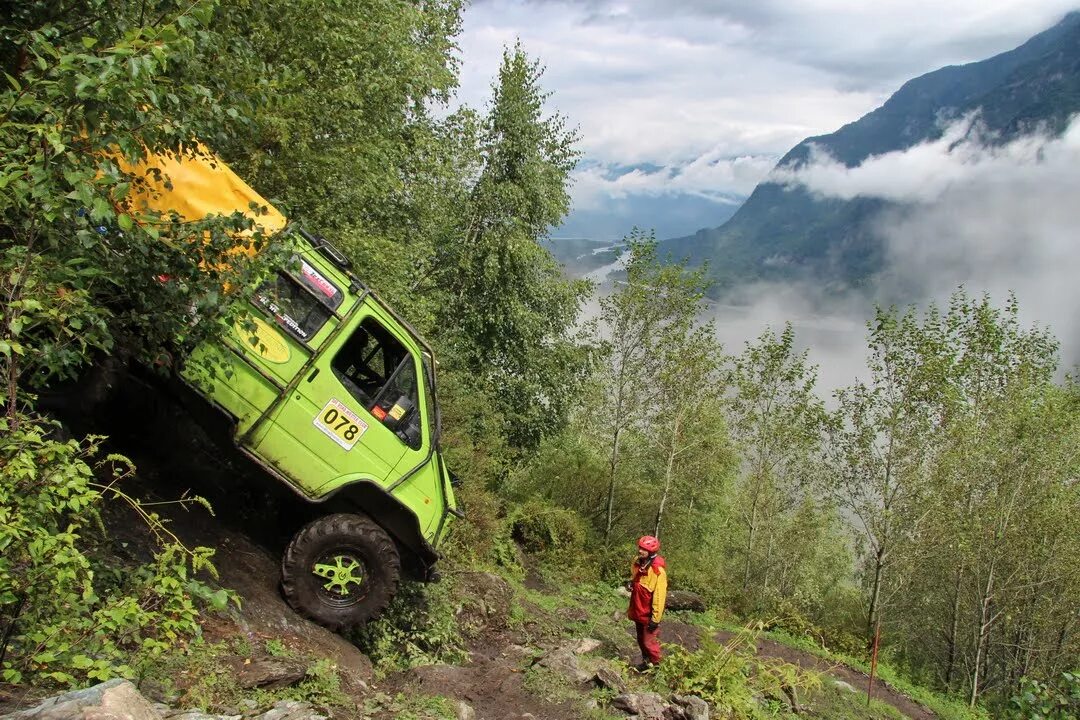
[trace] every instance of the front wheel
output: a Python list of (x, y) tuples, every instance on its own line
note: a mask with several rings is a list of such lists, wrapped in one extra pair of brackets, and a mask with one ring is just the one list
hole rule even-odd
[(401, 562), (396, 547), (386, 532), (367, 516), (355, 514), (334, 514), (319, 518), (302, 528), (291, 540), (284, 554), (282, 564), (282, 586), (286, 599), (295, 611), (334, 632), (377, 618), (396, 593), (400, 578)]

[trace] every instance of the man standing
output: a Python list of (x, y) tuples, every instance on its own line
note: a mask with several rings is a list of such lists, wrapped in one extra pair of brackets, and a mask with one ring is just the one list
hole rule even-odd
[(638, 557), (632, 565), (630, 586), (631, 592), (628, 616), (636, 625), (638, 644), (642, 654), (642, 663), (636, 667), (640, 672), (658, 664), (661, 659), (661, 650), (659, 642), (659, 625), (663, 615), (667, 590), (666, 562), (658, 553), (660, 546), (659, 540), (652, 536), (642, 536), (638, 542)]

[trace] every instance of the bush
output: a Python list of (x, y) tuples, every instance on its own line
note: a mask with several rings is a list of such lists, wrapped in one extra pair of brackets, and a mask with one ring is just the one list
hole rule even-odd
[(584, 547), (586, 536), (586, 523), (576, 512), (552, 504), (536, 498), (532, 498), (519, 505), (510, 513), (509, 520), (513, 538), (527, 552), (539, 554), (569, 549), (579, 550)]
[(422, 665), (441, 663), (453, 664), (466, 660), (463, 639), (457, 623), (457, 611), (452, 584), (447, 581), (428, 585), (412, 582), (404, 583), (380, 619), (354, 631), (353, 638), (360, 649), (369, 655), (380, 674)]
[(748, 628), (741, 631), (725, 644), (719, 644), (706, 635), (699, 650), (692, 653), (677, 646), (669, 648), (663, 663), (659, 665), (657, 678), (665, 692), (687, 695), (696, 695), (706, 700), (717, 712), (719, 716), (742, 719), (772, 717), (757, 698), (762, 697), (778, 703), (784, 698), (804, 690), (815, 689), (821, 684), (817, 676), (803, 672), (796, 666), (778, 661), (758, 658), (755, 653), (757, 632)]
[(1056, 683), (1045, 683), (1025, 678), (1019, 694), (1009, 701), (1008, 717), (1018, 720), (1068, 720), (1080, 717), (1080, 668), (1071, 672), (1063, 672)]
[[(0, 639), (0, 676), (5, 682), (68, 685), (114, 677), (136, 677), (140, 664), (158, 657), (199, 633), (197, 597), (223, 607), (229, 596), (223, 591), (215, 591), (192, 576), (200, 570), (213, 571), (210, 548), (188, 549), (172, 536), (159, 519), (123, 493), (117, 485), (135, 469), (125, 458), (112, 455), (100, 459), (100, 437), (89, 437), (82, 441), (56, 439), (48, 434), (56, 429), (49, 421), (22, 416), (17, 427), (9, 430), (8, 420), (0, 420)], [(106, 539), (100, 513), (105, 497), (127, 500), (155, 532), (161, 544), (152, 561), (138, 567), (119, 567), (115, 558), (106, 561), (98, 550)]]
[(457, 498), (466, 513), (466, 519), (452, 523), (442, 553), (459, 564), (478, 565), (492, 565), (510, 570), (514, 574), (522, 574), (518, 555), (512, 539), (509, 525), (496, 495), (478, 484), (467, 482), (457, 490)]

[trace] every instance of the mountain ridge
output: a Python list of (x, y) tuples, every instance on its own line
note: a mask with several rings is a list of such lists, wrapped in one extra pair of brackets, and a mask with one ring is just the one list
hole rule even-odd
[[(981, 126), (999, 143), (1038, 129), (1059, 135), (1080, 107), (1080, 12), (1074, 10), (1052, 27), (1036, 35), (1014, 49), (980, 61), (943, 67), (906, 81), (883, 105), (832, 133), (804, 139), (783, 156), (776, 168), (796, 169), (808, 162), (812, 147), (819, 148), (847, 167), (854, 167), (871, 157), (940, 139), (949, 123), (978, 110)], [(695, 266), (708, 262), (716, 296), (725, 295), (746, 282), (810, 279), (838, 292), (871, 284), (885, 262), (885, 245), (874, 229), (874, 220), (895, 205), (879, 198), (859, 197), (849, 200), (816, 197), (804, 188), (780, 185), (766, 178), (725, 224), (660, 242), (660, 252)]]

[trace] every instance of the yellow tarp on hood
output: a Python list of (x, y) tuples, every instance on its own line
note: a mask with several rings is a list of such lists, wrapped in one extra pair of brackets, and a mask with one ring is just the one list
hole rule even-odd
[[(265, 235), (271, 235), (283, 229), (287, 223), (286, 218), (215, 155), (200, 145), (195, 153), (173, 154), (156, 154), (133, 166), (120, 159), (119, 164), (122, 170), (146, 181), (133, 183), (124, 203), (128, 211), (138, 219), (149, 211), (156, 211), (163, 214), (176, 213), (183, 221), (194, 222), (214, 214), (230, 215), (238, 211), (252, 219)], [(251, 209), (251, 202), (264, 210), (260, 215)], [(165, 183), (166, 179), (172, 184), (171, 190)]]

